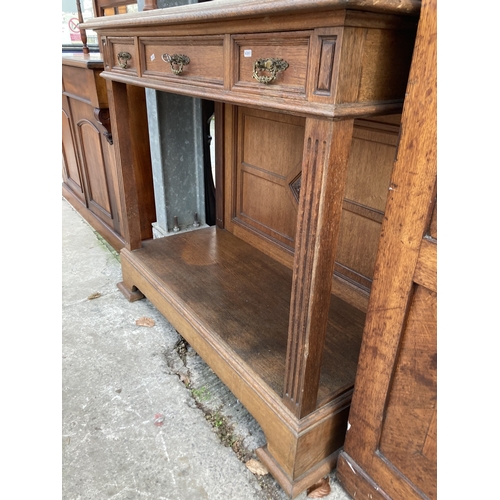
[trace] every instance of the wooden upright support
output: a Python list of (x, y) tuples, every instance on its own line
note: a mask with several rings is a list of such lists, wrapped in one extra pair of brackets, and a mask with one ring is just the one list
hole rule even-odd
[(112, 125), (115, 154), (117, 161), (117, 175), (120, 197), (119, 202), (121, 219), (126, 222), (123, 225), (123, 233), (127, 249), (133, 250), (141, 247), (141, 230), (137, 189), (137, 184), (134, 166), (134, 152), (132, 146), (132, 136), (130, 132), (130, 123), (127, 90), (127, 85), (107, 80), (111, 125)]
[(316, 409), (317, 397), (330, 300), (331, 286), (339, 230), (347, 168), (354, 120), (348, 120), (336, 122), (318, 119), (307, 119), (306, 126), (302, 178), (297, 231), (297, 249), (295, 254), (285, 378), (284, 402), (298, 418), (302, 418)]

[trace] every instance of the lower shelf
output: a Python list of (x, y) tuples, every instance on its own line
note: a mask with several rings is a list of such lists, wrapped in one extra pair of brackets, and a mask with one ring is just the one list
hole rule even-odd
[[(290, 270), (226, 231), (212, 227), (144, 242), (144, 247), (133, 252), (134, 258), (140, 261), (163, 287), (175, 296), (180, 312), (189, 311), (214, 336), (218, 337), (265, 383), (280, 396), (283, 389), (292, 277)], [(365, 314), (332, 295), (329, 320), (318, 400), (319, 405), (352, 387), (354, 381)]]
[(294, 480), (306, 485), (309, 475), (321, 470), (318, 465), (342, 446), (347, 423), (347, 418), (365, 317), (364, 313), (332, 295), (318, 400), (317, 410), (299, 421), (281, 401), (284, 380), (292, 277), (292, 271), (225, 230), (211, 227), (163, 238), (143, 242), (143, 247), (135, 251), (121, 250), (123, 280), (119, 288), (131, 295), (137, 288), (151, 301), (242, 402), (261, 425), (268, 441), (267, 452), (272, 455), (281, 469), (279, 474), (286, 479), (282, 484), (295, 495)]

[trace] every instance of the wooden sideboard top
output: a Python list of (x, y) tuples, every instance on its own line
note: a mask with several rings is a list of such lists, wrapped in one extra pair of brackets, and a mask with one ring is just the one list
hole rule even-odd
[(79, 53), (62, 53), (62, 64), (68, 66), (78, 67), (86, 69), (103, 69), (104, 65), (102, 55), (99, 53), (91, 53), (87, 54)]
[(100, 17), (92, 19), (82, 24), (84, 29), (103, 29), (107, 27), (120, 28), (126, 28), (183, 23), (201, 23), (222, 20), (228, 21), (265, 16), (319, 12), (327, 10), (353, 10), (400, 15), (419, 16), (421, 0), (317, 0), (313, 2), (309, 0), (212, 0), (214, 1), (165, 8), (137, 13), (125, 14), (118, 16)]
[[(418, 0), (253, 0), (213, 0), (215, 1), (94, 19), (81, 26), (95, 30), (99, 36), (104, 65), (101, 77), (118, 82), (227, 103), (332, 119), (342, 119), (380, 114), (392, 114), (401, 112), (420, 5)], [(274, 65), (277, 61), (286, 64), (285, 69), (271, 72), (261, 68), (263, 63)], [(163, 59), (171, 55), (187, 59), (180, 68)]]

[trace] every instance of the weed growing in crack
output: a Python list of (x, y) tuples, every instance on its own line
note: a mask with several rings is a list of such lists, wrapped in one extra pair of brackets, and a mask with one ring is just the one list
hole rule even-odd
[(213, 410), (204, 405), (202, 402), (210, 398), (210, 394), (207, 388), (203, 386), (197, 389), (188, 387), (191, 391), (192, 396), (195, 401), (197, 408), (203, 412), (206, 420), (210, 423), (219, 440), (224, 446), (232, 448), (239, 460), (245, 463), (254, 455), (243, 445), (243, 439), (235, 435), (234, 426), (229, 419), (221, 413), (221, 408)]
[(210, 399), (211, 395), (208, 389), (204, 386), (200, 387), (202, 388), (195, 389), (191, 389), (191, 393), (194, 399), (200, 402), (203, 401), (207, 401)]
[[(231, 448), (239, 460), (246, 464), (251, 458), (255, 458), (254, 453), (244, 446), (243, 438), (236, 435), (233, 423), (221, 413), (222, 406), (215, 410), (209, 408), (203, 403), (209, 401), (212, 396), (206, 385), (195, 389), (191, 384), (189, 370), (187, 370), (187, 356), (189, 345), (181, 336), (176, 343), (174, 349), (182, 361), (184, 366), (187, 371), (187, 375), (179, 372), (177, 374), (188, 390), (189, 390), (197, 408), (202, 411), (207, 421), (211, 425), (219, 440), (225, 446)], [(269, 474), (264, 476), (255, 476), (261, 488), (265, 500), (282, 500), (282, 496), (275, 480)]]
[[(221, 414), (220, 409), (214, 411), (207, 408), (200, 402), (195, 399), (197, 407), (203, 411), (206, 419), (212, 426), (221, 443), (225, 446), (231, 448), (239, 460), (246, 464), (251, 458), (255, 458), (254, 454), (244, 446), (242, 438), (235, 435), (234, 430), (234, 426), (227, 417)], [(275, 480), (269, 474), (262, 476), (255, 476), (262, 490), (265, 500), (282, 500), (282, 496)]]

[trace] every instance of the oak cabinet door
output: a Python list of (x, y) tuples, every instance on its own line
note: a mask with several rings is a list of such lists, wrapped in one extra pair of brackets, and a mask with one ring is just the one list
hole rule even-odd
[(109, 145), (103, 136), (97, 125), (93, 116), (93, 109), (85, 103), (72, 99), (72, 109), (75, 119), (76, 136), (79, 149), (79, 156), (86, 183), (87, 199), (88, 208), (112, 228), (115, 212), (114, 201), (111, 197), (112, 180), (110, 167), (113, 160)]

